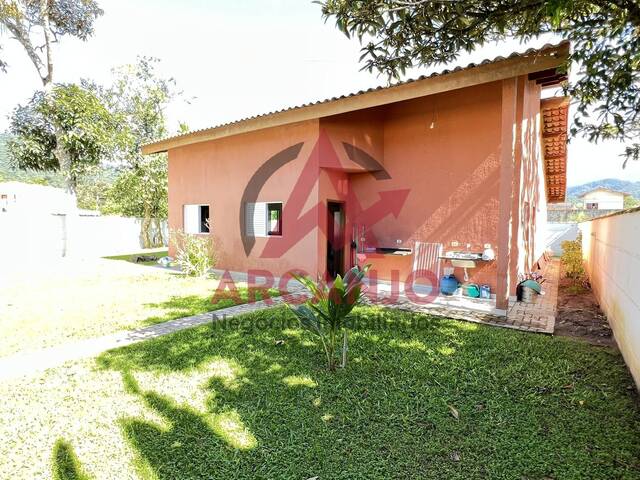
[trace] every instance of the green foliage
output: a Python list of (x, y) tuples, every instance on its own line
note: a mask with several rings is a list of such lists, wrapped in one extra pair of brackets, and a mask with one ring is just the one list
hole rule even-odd
[[(113, 81), (109, 86), (101, 86), (86, 80), (82, 81), (85, 87), (95, 92), (113, 114), (119, 127), (112, 158), (125, 168), (134, 168), (144, 158), (140, 149), (144, 144), (160, 139), (168, 134), (164, 110), (170, 102), (183, 94), (176, 89), (175, 79), (158, 76), (157, 67), (160, 60), (156, 58), (140, 56), (134, 64), (128, 64), (112, 69)], [(185, 124), (179, 124), (179, 133), (189, 129)]]
[(344, 341), (343, 348), (343, 367), (346, 362), (347, 330), (347, 320), (354, 307), (362, 302), (362, 295), (363, 279), (369, 267), (368, 265), (362, 269), (354, 267), (347, 272), (343, 279), (339, 274), (331, 286), (322, 281), (316, 282), (309, 277), (295, 276), (296, 280), (303, 284), (311, 294), (312, 298), (300, 306), (288, 306), (298, 319), (302, 327), (317, 336), (325, 352), (328, 370), (334, 371), (336, 367), (336, 348), (342, 332)]
[(624, 205), (622, 206), (626, 209), (633, 208), (640, 206), (640, 200), (632, 196), (625, 196), (624, 201)]
[(515, 37), (527, 40), (552, 31), (573, 43), (569, 61), (577, 62), (580, 70), (576, 81), (565, 88), (578, 104), (572, 134), (582, 134), (591, 140), (614, 139), (630, 141), (625, 152), (626, 158), (638, 159), (640, 154), (638, 113), (640, 106), (640, 2), (629, 0), (604, 2), (596, 0), (557, 1), (487, 0), (458, 0), (454, 1), (426, 0), (407, 1), (403, 0), (322, 0), (321, 4), (324, 18), (335, 17), (337, 27), (346, 34), (358, 37), (362, 45), (364, 68), (397, 77), (413, 66), (441, 64), (453, 61), (463, 52), (469, 52), (486, 43)]
[(26, 183), (32, 183), (57, 187), (64, 187), (65, 183), (64, 179), (59, 172), (43, 172), (26, 170), (21, 170), (14, 165), (9, 154), (8, 148), (8, 144), (12, 136), (6, 133), (0, 135), (0, 177), (5, 181), (16, 181)]
[(176, 249), (176, 263), (180, 268), (182, 272), (189, 276), (202, 277), (208, 275), (209, 270), (214, 267), (217, 262), (217, 257), (212, 238), (210, 234), (202, 235), (187, 234), (179, 230), (171, 232), (171, 241)]
[[(161, 138), (167, 134), (165, 108), (180, 92), (175, 91), (175, 81), (170, 78), (161, 78), (155, 69), (159, 59), (139, 56), (137, 63), (122, 66), (113, 70), (114, 80), (112, 85), (104, 87), (85, 81), (84, 85), (99, 96), (112, 113), (118, 126), (110, 158), (119, 166), (120, 174), (108, 194), (105, 208), (106, 212), (143, 218), (143, 242), (146, 247), (162, 245), (162, 238), (154, 238), (153, 224), (156, 223), (155, 233), (162, 231), (157, 226), (159, 220), (167, 218), (167, 158), (165, 153), (147, 157), (141, 154), (141, 148), (144, 144)], [(181, 125), (180, 129), (186, 129), (186, 125)]]
[[(0, 30), (7, 30), (13, 38), (21, 43), (45, 84), (52, 81), (52, 75), (53, 65), (49, 65), (51, 44), (59, 41), (61, 37), (70, 36), (86, 41), (94, 32), (94, 21), (104, 13), (95, 0), (50, 0), (43, 2), (28, 0), (0, 0)], [(6, 71), (7, 64), (0, 57), (0, 70)]]
[(582, 253), (582, 240), (580, 234), (577, 239), (572, 241), (568, 240), (562, 242), (561, 246), (563, 250), (561, 257), (561, 260), (564, 265), (566, 276), (577, 281), (583, 279), (585, 275)]
[(110, 150), (115, 125), (113, 118), (105, 107), (92, 92), (74, 84), (60, 84), (54, 86), (50, 92), (37, 92), (28, 104), (18, 106), (12, 114), (10, 121), (10, 130), (13, 136), (9, 141), (9, 153), (13, 161), (21, 170), (60, 172), (66, 179), (70, 188), (75, 190), (80, 176), (99, 163)]
[(569, 213), (567, 219), (569, 222), (578, 223), (588, 220), (590, 218), (584, 210), (580, 210), (573, 212)]
[(135, 167), (121, 170), (108, 194), (109, 201), (112, 206), (112, 212), (127, 216), (145, 217), (163, 219), (167, 219), (167, 158), (165, 153), (142, 158)]

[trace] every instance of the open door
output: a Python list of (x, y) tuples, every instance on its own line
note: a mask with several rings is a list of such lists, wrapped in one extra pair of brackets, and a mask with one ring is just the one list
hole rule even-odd
[(327, 224), (327, 275), (329, 280), (333, 279), (339, 274), (343, 275), (344, 257), (344, 246), (345, 242), (344, 231), (345, 221), (344, 208), (344, 204), (337, 202), (328, 202), (327, 215), (328, 213)]

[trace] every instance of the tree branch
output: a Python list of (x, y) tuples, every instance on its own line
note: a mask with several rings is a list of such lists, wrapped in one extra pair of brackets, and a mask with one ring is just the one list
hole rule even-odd
[(49, 7), (49, 0), (41, 0), (40, 6), (42, 21), (42, 25), (44, 33), (46, 53), (46, 65), (47, 73), (46, 77), (43, 77), (43, 86), (47, 89), (52, 84), (53, 78), (53, 65), (52, 38), (52, 34), (50, 26)]

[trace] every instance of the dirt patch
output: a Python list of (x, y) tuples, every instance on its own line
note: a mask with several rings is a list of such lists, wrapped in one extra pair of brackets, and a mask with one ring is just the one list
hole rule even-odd
[(561, 265), (558, 294), (557, 314), (554, 335), (569, 336), (583, 340), (595, 345), (616, 346), (612, 335), (612, 331), (605, 316), (600, 309), (595, 297), (590, 289), (565, 277), (564, 266)]

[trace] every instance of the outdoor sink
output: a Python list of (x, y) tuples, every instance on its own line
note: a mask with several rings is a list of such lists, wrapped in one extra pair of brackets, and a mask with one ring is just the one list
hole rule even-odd
[(482, 253), (454, 251), (448, 251), (441, 258), (445, 259), (450, 261), (451, 266), (465, 269), (464, 274), (465, 281), (468, 281), (468, 275), (467, 268), (474, 268), (477, 266), (476, 262), (482, 260)]
[(473, 260), (465, 259), (451, 258), (451, 264), (453, 267), (468, 268), (473, 268), (476, 266), (476, 262)]
[(482, 257), (482, 253), (468, 252), (450, 251), (445, 254), (446, 258), (449, 258), (461, 260), (480, 260)]

